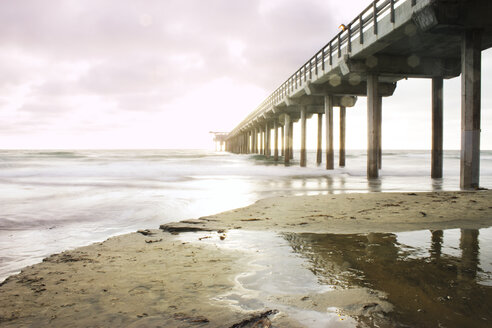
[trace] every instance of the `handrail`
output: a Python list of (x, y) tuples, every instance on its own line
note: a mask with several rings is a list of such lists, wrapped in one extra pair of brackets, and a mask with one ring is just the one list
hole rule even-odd
[[(358, 34), (360, 44), (364, 44), (364, 28), (368, 27), (372, 23), (374, 34), (378, 35), (378, 18), (385, 16), (389, 13), (391, 22), (394, 23), (395, 19), (395, 7), (407, 0), (374, 0), (371, 4), (366, 7), (362, 12), (347, 25), (345, 30), (341, 31), (317, 52), (274, 91), (251, 113), (232, 130), (229, 135), (233, 136), (255, 117), (268, 109), (273, 107), (284, 98), (291, 94), (294, 90), (303, 85), (307, 80), (308, 73), (310, 81), (312, 79), (313, 69), (313, 60), (315, 73), (317, 76), (320, 69), (324, 73), (327, 64), (332, 67), (334, 55), (340, 59), (343, 48), (347, 48), (350, 53), (352, 46), (352, 41)], [(412, 7), (416, 5), (417, 0), (411, 0)]]

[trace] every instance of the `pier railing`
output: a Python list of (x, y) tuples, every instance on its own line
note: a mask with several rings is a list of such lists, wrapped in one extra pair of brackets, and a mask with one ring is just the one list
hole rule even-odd
[(372, 29), (374, 34), (378, 35), (378, 24), (381, 19), (389, 15), (391, 23), (395, 23), (395, 9), (405, 2), (410, 1), (413, 8), (416, 4), (418, 0), (375, 0), (368, 6), (354, 19), (348, 24), (343, 26), (342, 30), (313, 56), (284, 82), (235, 128), (231, 132), (228, 136), (233, 136), (239, 132), (244, 125), (248, 123), (254, 118), (263, 114), (290, 95), (297, 89), (301, 87), (314, 76), (318, 77), (320, 73), (325, 75), (328, 66), (330, 72), (333, 68), (334, 58), (340, 58), (344, 52), (351, 53), (353, 41), (358, 39), (358, 41), (362, 46), (364, 43), (364, 32)]

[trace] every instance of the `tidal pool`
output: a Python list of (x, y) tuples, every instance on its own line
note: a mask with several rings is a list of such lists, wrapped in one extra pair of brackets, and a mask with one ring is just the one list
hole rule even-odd
[[(347, 234), (281, 233), (236, 230), (228, 231), (224, 240), (220, 240), (219, 234), (203, 233), (184, 233), (181, 238), (189, 242), (210, 243), (222, 248), (240, 251), (247, 270), (236, 277), (236, 287), (225, 295), (218, 295), (214, 300), (247, 311), (257, 311), (267, 308), (274, 309), (308, 327), (490, 327), (492, 323), (492, 228), (478, 230), (464, 229), (391, 233)], [(212, 237), (199, 240), (203, 236)]]

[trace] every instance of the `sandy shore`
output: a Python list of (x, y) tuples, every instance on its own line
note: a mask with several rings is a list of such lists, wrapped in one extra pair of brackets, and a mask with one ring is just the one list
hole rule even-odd
[[(252, 255), (237, 249), (218, 247), (220, 243), (231, 238), (229, 231), (263, 231), (297, 233), (348, 233), (391, 232), (430, 229), (439, 230), (454, 228), (477, 229), (492, 226), (492, 191), (478, 191), (474, 192), (399, 193), (378, 193), (274, 198), (262, 200), (248, 207), (201, 218), (163, 225), (159, 229), (143, 231), (111, 238), (104, 242), (51, 256), (41, 263), (24, 269), (20, 274), (10, 277), (0, 285), (0, 326), (5, 327), (33, 326), (38, 327), (64, 327), (69, 326), (90, 327), (254, 327), (268, 327), (270, 322), (277, 327), (302, 327), (304, 323), (293, 320), (286, 311), (267, 312), (278, 309), (266, 308), (248, 312), (223, 300), (222, 296), (238, 288), (236, 278), (250, 266)], [(345, 314), (365, 315), (352, 305), (379, 304), (380, 310), (389, 311), (392, 306), (384, 302), (384, 295), (372, 295), (362, 288), (347, 292), (333, 291), (330, 299), (318, 294), (283, 296), (284, 304), (321, 310), (334, 306), (346, 310)], [(199, 232), (195, 238), (188, 235), (195, 231)], [(183, 233), (189, 236), (183, 240)]]

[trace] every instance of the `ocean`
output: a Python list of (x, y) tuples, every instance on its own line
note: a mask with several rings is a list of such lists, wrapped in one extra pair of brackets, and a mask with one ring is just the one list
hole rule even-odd
[[(328, 171), (315, 165), (315, 152), (308, 152), (308, 168), (299, 168), (297, 151), (291, 166), (287, 167), (257, 155), (240, 155), (202, 150), (78, 150), (56, 151), (22, 150), (1, 150), (0, 155), (0, 282), (23, 267), (39, 262), (48, 255), (107, 239), (112, 236), (148, 228), (156, 228), (163, 223), (208, 215), (248, 205), (262, 198), (276, 196), (325, 194), (329, 193), (459, 190), (459, 151), (446, 151), (444, 155), (444, 178), (437, 180), (430, 179), (430, 151), (384, 151), (381, 178), (370, 182), (366, 178), (366, 151), (347, 151), (346, 167)], [(481, 187), (492, 188), (492, 151), (483, 151), (481, 158)]]

